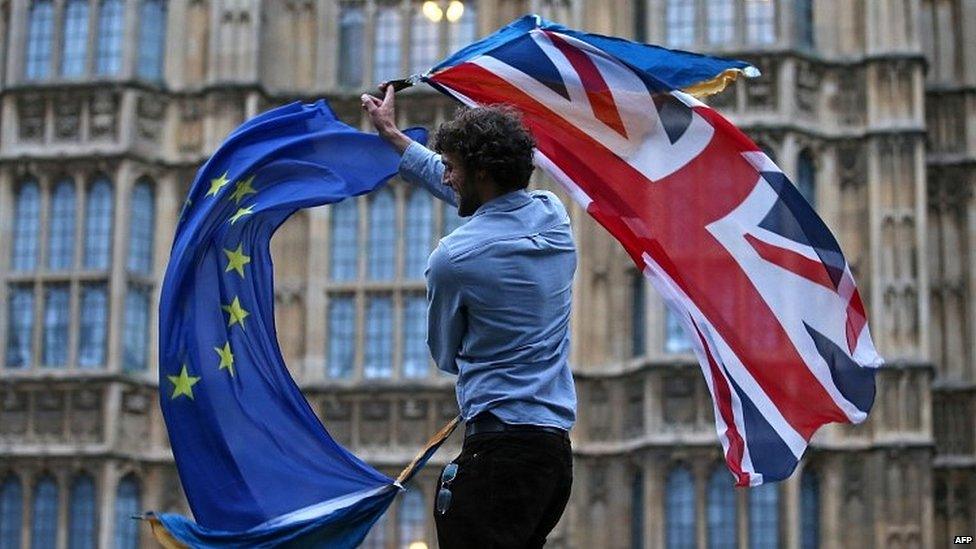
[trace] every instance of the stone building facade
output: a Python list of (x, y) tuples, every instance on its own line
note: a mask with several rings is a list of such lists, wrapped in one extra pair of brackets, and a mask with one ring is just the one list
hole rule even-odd
[[(937, 547), (976, 531), (976, 358), (974, 181), (976, 177), (976, 5), (964, 0), (467, 0), (462, 12), (443, 0), (426, 12), (413, 0), (0, 0), (0, 414), (0, 547), (153, 547), (147, 532), (126, 517), (143, 509), (187, 512), (158, 408), (155, 309), (179, 208), (195, 170), (233, 127), (262, 110), (291, 100), (327, 97), (342, 120), (364, 126), (357, 95), (377, 82), (425, 69), (447, 52), (529, 11), (587, 30), (750, 60), (764, 73), (710, 100), (775, 158), (838, 236), (868, 304), (873, 337), (888, 363), (878, 376), (878, 398), (867, 424), (823, 428), (790, 481), (753, 490), (733, 490), (721, 459), (707, 389), (684, 336), (619, 246), (568, 198), (580, 259), (574, 294), (572, 363), (579, 393), (579, 422), (573, 433), (576, 478), (570, 506), (550, 540), (555, 547)], [(397, 473), (428, 436), (457, 413), (451, 378), (435, 372), (423, 348), (423, 261), (439, 237), (461, 222), (449, 209), (398, 180), (387, 189), (344, 205), (302, 211), (274, 237), (277, 327), (285, 361), (335, 438), (388, 474)], [(407, 547), (414, 542), (437, 545), (429, 512), (437, 466), (431, 465), (372, 532), (368, 547)], [(433, 126), (451, 115), (454, 105), (427, 89), (402, 92), (399, 112), (404, 124)], [(434, 461), (443, 463), (459, 448), (456, 436)]]

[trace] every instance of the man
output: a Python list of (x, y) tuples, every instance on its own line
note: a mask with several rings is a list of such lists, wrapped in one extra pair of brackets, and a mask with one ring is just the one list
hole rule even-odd
[(428, 259), (428, 346), (439, 369), (457, 375), (456, 396), (466, 425), (462, 453), (441, 472), (434, 512), (440, 548), (513, 547), (541, 547), (567, 505), (572, 481), (572, 460), (568, 431), (575, 422), (576, 395), (568, 362), (571, 289), (577, 260), (568, 214), (559, 199), (549, 191), (526, 191), (531, 173), (534, 141), (513, 110), (495, 107), (464, 110), (437, 130), (433, 142), (438, 154), (409, 139), (396, 127), (393, 86), (387, 86), (383, 100), (363, 94), (363, 104), (378, 132), (403, 154), (399, 172), (406, 181), (423, 186), (433, 195), (458, 207), (458, 214), (471, 220), (441, 240)]

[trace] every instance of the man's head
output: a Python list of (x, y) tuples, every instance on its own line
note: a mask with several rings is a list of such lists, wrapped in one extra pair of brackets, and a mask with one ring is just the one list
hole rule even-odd
[(460, 110), (454, 119), (441, 125), (434, 136), (434, 149), (441, 154), (445, 166), (444, 183), (453, 187), (458, 196), (458, 213), (462, 216), (469, 216), (484, 203), (498, 196), (527, 187), (533, 168), (532, 161), (534, 142), (516, 110), (503, 106), (493, 106)]

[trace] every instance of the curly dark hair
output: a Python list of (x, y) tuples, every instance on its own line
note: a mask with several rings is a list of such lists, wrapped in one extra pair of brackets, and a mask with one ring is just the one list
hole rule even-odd
[(523, 123), (519, 112), (510, 106), (497, 105), (487, 107), (469, 108), (461, 107), (453, 120), (441, 124), (434, 137), (434, 148), (439, 153), (447, 152), (458, 156), (469, 174), (483, 169), (493, 181), (505, 190), (510, 191), (526, 188), (534, 168), (532, 161), (535, 142)]

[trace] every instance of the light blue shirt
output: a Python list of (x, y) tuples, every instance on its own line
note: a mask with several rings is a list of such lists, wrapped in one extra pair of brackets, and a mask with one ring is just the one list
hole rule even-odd
[[(465, 421), (488, 410), (507, 423), (551, 426), (569, 430), (576, 419), (576, 393), (568, 361), (571, 294), (577, 258), (568, 215), (561, 201), (552, 192), (519, 190), (500, 196), (480, 206), (467, 223), (442, 239), (429, 257), (427, 269), (428, 315), (427, 343), (438, 369), (458, 375), (455, 394)], [(405, 180), (422, 186), (435, 196), (456, 206), (454, 191), (443, 183), (443, 165), (438, 154), (415, 142), (409, 145), (400, 162), (400, 174)]]

